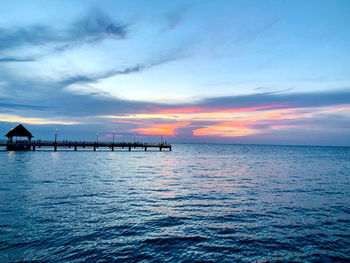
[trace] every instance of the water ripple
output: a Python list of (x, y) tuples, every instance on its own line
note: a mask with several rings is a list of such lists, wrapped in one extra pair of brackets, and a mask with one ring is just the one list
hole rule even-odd
[(350, 149), (345, 147), (301, 147), (279, 146), (203, 145), (175, 145), (172, 152), (94, 152), (84, 151), (50, 152), (46, 151), (26, 152), (0, 152), (0, 262), (318, 262), (350, 262), (350, 188), (349, 184), (350, 158)]

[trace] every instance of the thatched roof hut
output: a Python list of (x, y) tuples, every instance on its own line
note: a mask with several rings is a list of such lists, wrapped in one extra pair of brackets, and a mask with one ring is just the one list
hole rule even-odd
[(29, 141), (33, 136), (22, 124), (19, 124), (18, 126), (12, 129), (5, 135), (11, 142), (13, 137), (27, 137)]

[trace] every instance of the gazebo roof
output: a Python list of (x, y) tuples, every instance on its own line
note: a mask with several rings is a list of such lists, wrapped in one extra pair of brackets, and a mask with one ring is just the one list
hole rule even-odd
[(21, 124), (18, 125), (18, 126), (14, 128), (5, 135), (5, 136), (9, 138), (12, 137), (26, 137), (31, 138), (33, 137), (31, 133)]

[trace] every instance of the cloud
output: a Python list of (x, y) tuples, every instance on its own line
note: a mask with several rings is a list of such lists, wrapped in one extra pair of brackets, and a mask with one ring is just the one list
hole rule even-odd
[[(5, 72), (0, 73), (3, 77), (3, 82), (0, 87), (3, 91), (3, 99), (7, 101), (12, 100), (18, 103), (3, 105), (10, 109), (17, 109), (26, 105), (30, 108), (41, 111), (36, 113), (46, 117), (50, 115), (53, 116), (59, 114), (59, 116), (88, 116), (103, 115), (107, 114), (140, 112), (152, 104), (146, 102), (125, 100), (113, 97), (108, 94), (95, 89), (90, 89), (91, 92), (81, 94), (71, 89), (75, 85), (83, 85), (87, 86), (106, 78), (119, 75), (136, 73), (164, 63), (179, 59), (178, 53), (163, 56), (148, 62), (120, 69), (103, 72), (99, 74), (89, 74), (72, 76), (57, 82), (52, 82), (38, 78), (29, 80), (14, 75), (10, 72)], [(32, 113), (23, 111), (23, 115), (27, 115)], [(40, 107), (30, 105), (41, 105)]]
[(97, 74), (79, 75), (67, 78), (59, 82), (58, 86), (66, 87), (75, 84), (88, 84), (95, 83), (101, 80), (119, 75), (125, 75), (129, 74), (138, 73), (163, 64), (174, 61), (178, 60), (186, 56), (185, 52), (181, 49), (176, 49), (178, 50), (173, 50), (166, 54), (157, 58), (153, 58), (149, 61), (142, 62), (128, 67), (115, 69), (107, 71)]
[(75, 125), (80, 123), (76, 121), (67, 121), (59, 120), (55, 118), (48, 119), (38, 118), (23, 118), (19, 116), (15, 115), (6, 115), (0, 114), (0, 122), (20, 123), (26, 123), (38, 125), (56, 124), (63, 125)]
[(6, 57), (2, 57), (4, 58), (0, 58), (0, 63), (15, 62), (30, 62), (34, 61), (34, 59), (28, 58), (22, 58)]
[[(119, 69), (103, 72), (101, 74), (79, 75), (67, 78), (57, 82), (50, 82), (39, 79), (31, 80), (25, 80), (14, 76), (2, 74), (2, 78), (6, 83), (2, 85), (3, 93), (3, 100), (9, 101), (10, 95), (12, 92), (12, 105), (2, 105), (2, 107), (14, 108), (18, 109), (25, 106), (34, 107), (44, 115), (77, 116), (91, 116), (106, 115), (116, 116), (122, 114), (153, 114), (154, 116), (147, 116), (154, 118), (172, 117), (172, 115), (191, 114), (217, 113), (252, 112), (262, 111), (270, 109), (285, 109), (308, 108), (335, 106), (340, 106), (350, 104), (350, 89), (334, 90), (322, 92), (296, 93), (286, 91), (269, 93), (260, 93), (237, 96), (226, 96), (205, 98), (189, 103), (168, 104), (164, 103), (153, 103), (142, 101), (136, 101), (128, 100), (112, 97), (107, 94), (102, 94), (97, 90), (89, 94), (76, 94), (71, 92), (67, 87), (77, 84), (86, 85), (97, 82), (102, 79), (122, 74), (130, 74), (139, 72), (164, 63), (179, 59), (182, 55), (180, 51), (179, 50), (150, 61)], [(24, 111), (23, 114), (30, 114)]]
[(4, 110), (5, 109), (9, 110), (13, 109), (26, 110), (48, 110), (49, 108), (49, 107), (34, 105), (19, 104), (15, 103), (4, 103), (0, 101), (0, 109)]
[(203, 99), (200, 103), (209, 107), (229, 108), (230, 107), (236, 108), (255, 107), (270, 105), (281, 105), (281, 108), (289, 108), (318, 107), (336, 105), (346, 104), (350, 103), (350, 90), (348, 87), (347, 89), (326, 91), (325, 92), (295, 93), (290, 93), (286, 92), (280, 93), (264, 93), (247, 95), (239, 96), (228, 96), (211, 98)]
[[(170, 105), (166, 104), (124, 100), (113, 98), (101, 98), (89, 96), (81, 96), (76, 97), (84, 100), (82, 104), (87, 105), (86, 103), (95, 103), (96, 107), (87, 107), (87, 111), (97, 114), (102, 114), (110, 118), (157, 119), (176, 119), (187, 118), (210, 119), (214, 120), (221, 116), (226, 116), (230, 118), (231, 114), (238, 114), (251, 113), (262, 111), (274, 110), (274, 114), (265, 116), (276, 119), (289, 118), (293, 118), (293, 110), (307, 108), (315, 108), (350, 104), (350, 90), (339, 90), (330, 92), (296, 93), (278, 94), (274, 93), (268, 94), (254, 94), (243, 96), (234, 96), (210, 98), (205, 99), (189, 104), (182, 104)], [(75, 96), (72, 96), (71, 100), (75, 100)], [(74, 103), (71, 105), (78, 105)]]
[(156, 125), (145, 128), (139, 128), (130, 130), (130, 132), (138, 132), (139, 134), (148, 135), (167, 135), (171, 136), (175, 135), (176, 129), (177, 129), (181, 127), (186, 126), (190, 124), (190, 122), (181, 122), (181, 123), (161, 124)]
[[(124, 39), (128, 36), (129, 28), (128, 24), (115, 21), (98, 9), (92, 11), (83, 17), (76, 19), (65, 26), (51, 26), (44, 24), (29, 25), (24, 27), (18, 26), (0, 28), (0, 53), (7, 54), (0, 58), (1, 67), (0, 74), (1, 81), (0, 86), (0, 96), (7, 100), (12, 99), (19, 105), (44, 105), (51, 108), (54, 104), (55, 111), (42, 110), (44, 116), (58, 113), (64, 115), (94, 114), (92, 108), (100, 115), (103, 109), (110, 113), (107, 107), (119, 109), (121, 113), (131, 108), (126, 105), (132, 105), (136, 111), (143, 107), (146, 103), (120, 100), (116, 98), (105, 98), (111, 95), (94, 88), (91, 84), (95, 84), (102, 80), (116, 76), (138, 73), (159, 65), (180, 59), (186, 56), (185, 47), (176, 47), (159, 52), (157, 56), (153, 55), (147, 59), (143, 57), (140, 61), (133, 61), (128, 65), (114, 65), (112, 69), (103, 66), (97, 71), (87, 73), (72, 66), (72, 70), (57, 64), (53, 67), (49, 64), (40, 71), (42, 63), (48, 63), (48, 60), (40, 59), (53, 51), (61, 51), (74, 46), (101, 40), (105, 38)], [(35, 63), (16, 68), (10, 64), (22, 62), (35, 62)], [(46, 46), (34, 50), (35, 55), (29, 55), (34, 51), (25, 48), (29, 46)], [(29, 74), (32, 65), (34, 69), (39, 69), (40, 74)], [(24, 52), (23, 56), (12, 55), (18, 51)], [(84, 72), (74, 76), (74, 72)], [(82, 106), (82, 101), (88, 104)], [(102, 106), (96, 109), (97, 104)], [(104, 97), (103, 99), (97, 97)]]
[[(114, 97), (97, 89), (103, 80), (117, 76), (140, 73), (160, 65), (186, 57), (188, 53), (188, 45), (181, 42), (175, 45), (157, 46), (149, 54), (137, 53), (133, 58), (121, 61), (116, 60), (129, 42), (104, 41), (99, 43), (109, 51), (90, 54), (92, 45), (77, 54), (73, 61), (83, 54), (89, 64), (91, 54), (92, 60), (102, 53), (112, 57), (112, 63), (96, 67), (102, 59), (84, 68), (85, 61), (71, 65), (67, 63), (56, 63), (60, 59), (42, 60), (27, 53), (15, 53), (23, 46), (38, 46), (37, 50), (48, 47), (44, 52), (59, 51), (87, 43), (93, 43), (107, 38), (120, 40), (129, 37), (129, 25), (115, 21), (101, 12), (97, 10), (62, 27), (43, 25), (33, 25), (25, 27), (0, 28), (0, 52), (3, 53), (0, 58), (1, 67), (0, 74), (0, 108), (5, 116), (0, 121), (7, 122), (18, 120), (31, 123), (95, 125), (114, 127), (113, 125), (120, 125), (125, 133), (138, 133), (144, 135), (161, 135), (182, 136), (188, 138), (214, 136), (225, 138), (260, 136), (288, 129), (313, 128), (317, 129), (331, 123), (336, 127), (341, 128), (349, 123), (348, 118), (344, 117), (341, 122), (333, 122), (329, 120), (347, 112), (350, 104), (350, 89), (297, 93), (290, 90), (262, 93), (263, 89), (256, 90), (257, 93), (248, 95), (201, 98), (188, 103), (164, 103), (128, 100)], [(178, 32), (178, 25), (184, 22), (184, 14), (190, 14), (185, 10), (180, 10), (166, 16), (167, 23), (165, 32), (150, 35), (151, 41), (157, 41), (157, 37)], [(275, 24), (277, 20), (241, 36), (233, 41), (249, 40), (261, 34)], [(43, 62), (53, 69), (38, 75), (35, 66)], [(65, 59), (72, 55), (67, 51)], [(21, 74), (23, 70), (29, 70), (27, 74)], [(29, 72), (32, 64), (35, 70)], [(132, 45), (127, 50), (133, 52)], [(34, 63), (19, 63), (22, 62), (32, 62), (38, 60)]]
[(93, 38), (97, 39), (105, 37), (112, 37), (121, 39), (125, 38), (127, 34), (127, 29), (126, 31), (127, 26), (120, 23), (116, 23), (110, 18), (99, 10), (94, 10), (85, 17), (74, 22), (68, 32), (68, 37), (78, 40), (81, 39), (86, 39)]
[(38, 45), (55, 44), (59, 45), (57, 48), (65, 49), (71, 45), (87, 42), (97, 41), (107, 37), (117, 39), (124, 39), (127, 35), (127, 25), (114, 21), (100, 11), (99, 10), (95, 10), (86, 16), (71, 23), (67, 28), (59, 30), (59, 29), (45, 25), (33, 25), (25, 27), (4, 28), (0, 28), (0, 51), (12, 49), (25, 45)]
[[(305, 129), (324, 129), (330, 127), (325, 127), (324, 123), (330, 123), (329, 119), (339, 120), (337, 113), (343, 113), (349, 110), (350, 99), (348, 89), (329, 92), (297, 93), (274, 93), (254, 94), (243, 96), (231, 96), (225, 97), (209, 98), (202, 100), (190, 105), (170, 105), (170, 107), (165, 105), (148, 104), (141, 112), (108, 116), (104, 117), (113, 119), (113, 121), (138, 122), (141, 128), (132, 129), (130, 132), (136, 132), (143, 135), (177, 135), (185, 134), (187, 138), (206, 137), (215, 138), (229, 138), (244, 137), (284, 130)], [(341, 122), (333, 121), (335, 128), (344, 129), (340, 127), (348, 126), (350, 122), (349, 118), (345, 117)], [(176, 133), (174, 133), (174, 127), (176, 127)], [(317, 122), (317, 119), (324, 120)]]
[(196, 136), (214, 136), (231, 137), (246, 136), (254, 134), (259, 133), (259, 130), (257, 129), (252, 128), (251, 126), (261, 124), (265, 124), (264, 122), (248, 121), (244, 121), (240, 122), (225, 122), (212, 125), (209, 125), (202, 128), (196, 129), (193, 131), (193, 135)]
[[(344, 134), (340, 132), (349, 128), (350, 121), (346, 114), (349, 110), (350, 100), (350, 90), (335, 90), (330, 92), (294, 93), (274, 93), (254, 94), (243, 96), (233, 96), (210, 98), (203, 99), (191, 104), (177, 104), (173, 105), (125, 100), (118, 98), (73, 94), (63, 91), (59, 91), (45, 96), (45, 101), (41, 97), (26, 104), (0, 102), (0, 108), (5, 109), (8, 113), (15, 112), (18, 120), (31, 123), (52, 123), (91, 125), (91, 129), (97, 125), (107, 126), (112, 128), (113, 124), (118, 125), (118, 131), (125, 134), (136, 133), (147, 136), (158, 135), (168, 135), (178, 139), (189, 140), (196, 140), (196, 138), (208, 138), (212, 140), (230, 138), (240, 143), (249, 142), (260, 142), (265, 139), (271, 143), (274, 139), (267, 134), (284, 134), (282, 138), (294, 138), (293, 131), (306, 130), (310, 134), (327, 129), (337, 129), (339, 134)], [(0, 120), (6, 122), (15, 121), (16, 117), (9, 119), (5, 117)], [(345, 114), (341, 119), (340, 114)], [(313, 143), (317, 144), (316, 138)]]

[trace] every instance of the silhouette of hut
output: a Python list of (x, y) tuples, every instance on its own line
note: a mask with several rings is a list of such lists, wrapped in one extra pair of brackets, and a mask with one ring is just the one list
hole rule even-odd
[[(18, 125), (18, 126), (12, 129), (5, 135), (8, 139), (8, 142), (11, 143), (13, 142), (13, 137), (16, 137), (16, 142), (19, 142), (29, 143), (31, 142), (31, 138), (33, 137), (31, 133), (21, 124)], [(25, 137), (28, 139), (26, 140), (22, 140), (23, 137)], [(17, 138), (20, 137), (20, 140), (18, 141)]]

